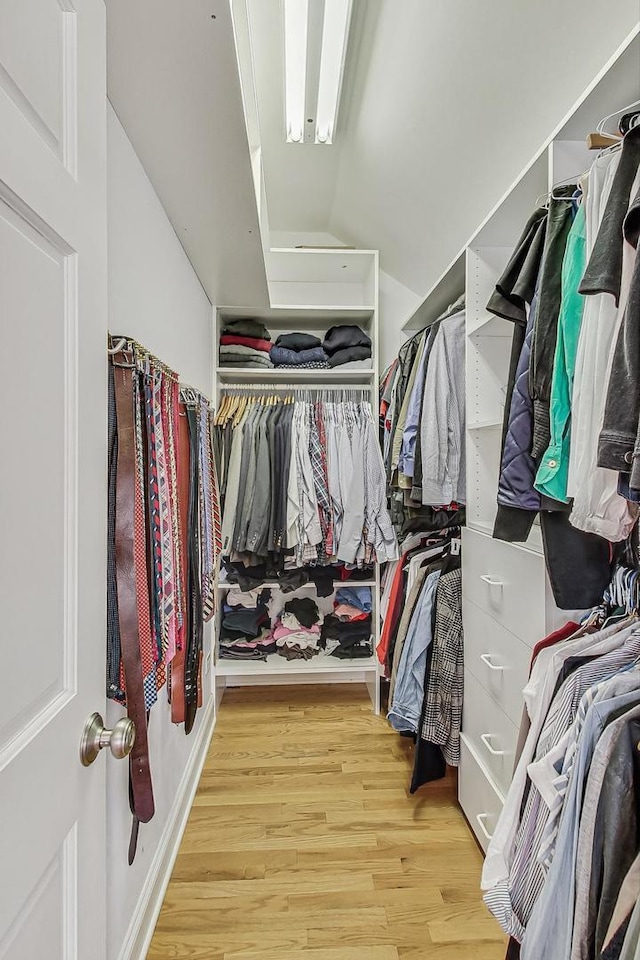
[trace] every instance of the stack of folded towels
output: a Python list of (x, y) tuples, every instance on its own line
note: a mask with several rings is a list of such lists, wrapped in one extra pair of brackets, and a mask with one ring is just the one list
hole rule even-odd
[(333, 327), (328, 331), (322, 344), (324, 351), (328, 357), (328, 363), (331, 368), (348, 364), (350, 369), (356, 369), (360, 367), (368, 368), (371, 364), (371, 339), (358, 325), (339, 325)]
[(322, 347), (320, 339), (314, 335), (303, 333), (287, 333), (279, 336), (270, 351), (270, 360), (276, 368), (305, 368), (316, 369), (329, 367), (328, 357)]
[(270, 333), (262, 322), (249, 318), (235, 318), (226, 320), (220, 339), (220, 367), (244, 367), (271, 368), (273, 364), (268, 354), (272, 348)]
[(268, 590), (243, 592), (233, 589), (228, 592), (224, 606), (220, 632), (219, 655), (221, 659), (244, 660), (266, 660), (267, 655), (276, 652), (276, 646), (269, 629), (269, 618), (266, 603), (270, 595)]
[(372, 608), (371, 589), (366, 587), (350, 587), (339, 589), (336, 594), (333, 614), (325, 618), (322, 630), (322, 642), (329, 654), (341, 659), (360, 659), (372, 656)]
[(271, 638), (275, 643), (278, 654), (289, 660), (298, 659), (310, 660), (320, 652), (320, 646), (321, 626), (323, 618), (316, 603), (310, 597), (294, 598), (286, 603), (280, 617), (276, 620), (271, 633)]

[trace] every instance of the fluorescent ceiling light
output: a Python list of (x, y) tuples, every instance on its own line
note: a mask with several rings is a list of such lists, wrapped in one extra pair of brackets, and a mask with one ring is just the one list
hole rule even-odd
[(339, 104), (346, 53), (352, 6), (352, 0), (325, 0), (316, 115), (316, 143), (331, 144), (333, 140)]
[(287, 142), (303, 143), (304, 133), (306, 78), (308, 20), (308, 0), (284, 0), (285, 69), (285, 98)]
[[(284, 16), (286, 138), (288, 142), (305, 143), (305, 124), (308, 117), (315, 125), (315, 144), (332, 144), (334, 136), (339, 105), (352, 9), (352, 0), (283, 0)], [(306, 140), (310, 140), (311, 128)]]

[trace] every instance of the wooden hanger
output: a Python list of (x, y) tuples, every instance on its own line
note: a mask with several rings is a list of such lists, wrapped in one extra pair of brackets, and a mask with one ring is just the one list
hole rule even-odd
[(220, 426), (224, 425), (226, 418), (226, 411), (228, 404), (229, 399), (227, 395), (223, 395), (222, 399), (215, 416), (214, 423), (216, 426)]
[(610, 134), (596, 132), (587, 134), (586, 145), (589, 150), (601, 150), (619, 144), (623, 138)]

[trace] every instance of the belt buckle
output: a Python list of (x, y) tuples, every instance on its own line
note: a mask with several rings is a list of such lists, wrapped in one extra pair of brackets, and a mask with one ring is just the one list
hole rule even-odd
[[(111, 362), (113, 366), (119, 368), (134, 369), (135, 365), (133, 352), (130, 350), (123, 349), (110, 356)], [(119, 357), (126, 358), (120, 362)]]
[[(110, 346), (108, 350), (109, 359), (114, 367), (118, 367), (132, 369), (135, 367), (133, 347), (129, 338), (110, 335)], [(117, 358), (125, 358), (121, 361)]]

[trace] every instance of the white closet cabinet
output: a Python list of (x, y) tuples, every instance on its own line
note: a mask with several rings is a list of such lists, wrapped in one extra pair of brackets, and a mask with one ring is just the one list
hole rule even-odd
[(465, 690), (458, 800), (481, 846), (486, 850), (510, 784), (522, 710), (522, 689), (528, 677), (532, 646), (577, 613), (556, 609), (546, 573), (539, 523), (535, 523), (526, 544), (512, 544), (492, 539), (500, 461), (503, 417), (513, 326), (487, 312), (486, 304), (510, 256), (527, 219), (555, 183), (577, 177), (589, 168), (596, 155), (586, 149), (585, 138), (603, 116), (640, 98), (640, 45), (639, 24), (446, 270), (404, 330), (419, 329), (438, 315), (462, 293), (466, 293), (467, 485), (467, 526), (463, 533), (463, 609), (465, 640)]
[[(280, 248), (267, 251), (271, 306), (262, 310), (218, 307), (214, 339), (216, 375), (214, 389), (217, 404), (222, 391), (237, 386), (268, 390), (290, 385), (295, 388), (362, 387), (368, 392), (375, 414), (377, 402), (379, 340), (378, 333), (378, 252), (370, 250)], [(265, 323), (274, 341), (282, 333), (300, 331), (323, 337), (329, 328), (337, 324), (358, 324), (372, 339), (371, 368), (314, 370), (237, 368), (225, 369), (217, 361), (220, 332), (230, 317), (256, 317)], [(315, 683), (366, 683), (375, 713), (380, 711), (379, 665), (374, 651), (379, 639), (379, 571), (376, 565), (373, 579), (357, 583), (371, 588), (373, 604), (374, 655), (366, 660), (345, 661), (328, 657), (289, 661), (276, 655), (270, 656), (267, 662), (222, 660), (215, 657), (214, 680), (218, 699), (228, 686)], [(222, 604), (229, 585), (221, 578), (218, 583), (218, 623)], [(277, 584), (265, 583), (265, 587), (278, 590)], [(347, 584), (336, 582), (335, 589)]]

